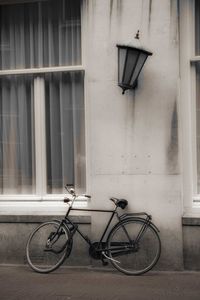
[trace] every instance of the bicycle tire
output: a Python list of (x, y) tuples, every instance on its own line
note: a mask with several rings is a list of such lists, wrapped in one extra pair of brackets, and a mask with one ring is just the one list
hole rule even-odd
[(73, 241), (70, 237), (70, 233), (68, 228), (64, 225), (60, 226), (60, 221), (49, 221), (43, 223), (36, 228), (31, 234), (28, 240), (26, 247), (26, 253), (27, 261), (30, 267), (35, 271), (41, 273), (49, 273), (55, 270), (64, 262), (65, 258), (69, 256), (71, 252)]
[[(143, 274), (147, 272), (153, 268), (157, 262), (160, 256), (161, 252), (161, 242), (158, 234), (156, 230), (153, 226), (149, 223), (144, 233), (138, 243), (135, 242), (136, 238), (142, 227), (145, 223), (145, 220), (141, 218), (131, 218), (118, 223), (111, 231), (108, 237), (107, 241), (108, 251), (108, 255), (111, 259), (112, 265), (121, 272), (127, 275), (139, 275)], [(125, 231), (124, 228), (127, 230), (128, 236)], [(131, 242), (129, 237), (131, 236)]]

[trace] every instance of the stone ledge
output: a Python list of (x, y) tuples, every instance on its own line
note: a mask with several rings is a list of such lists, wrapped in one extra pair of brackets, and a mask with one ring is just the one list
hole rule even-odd
[(200, 217), (182, 217), (182, 225), (185, 226), (200, 226)]
[[(53, 220), (55, 219), (62, 220), (63, 216), (57, 215), (54, 216), (50, 215), (46, 216), (48, 215), (0, 215), (0, 223), (40, 223)], [(89, 216), (70, 216), (70, 219), (74, 220), (72, 221), (78, 224), (84, 224), (86, 225), (91, 224), (91, 217)]]

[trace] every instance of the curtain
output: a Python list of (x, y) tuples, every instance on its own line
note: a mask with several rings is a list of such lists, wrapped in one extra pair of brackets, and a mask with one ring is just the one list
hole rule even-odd
[(52, 0), (38, 2), (8, 5), (4, 5), (0, 6), (0, 69), (6, 70), (7, 69), (45, 67), (71, 65), (81, 65), (81, 32), (80, 9), (80, 0)]
[(19, 193), (26, 194), (30, 194), (34, 192), (35, 184), (34, 152), (33, 141), (34, 136), (33, 111), (33, 82), (31, 76), (25, 77), (12, 76), (12, 80), (8, 77), (4, 78), (0, 80), (0, 193), (7, 194)]
[(47, 166), (47, 193), (61, 193), (65, 184), (76, 185), (81, 191), (85, 186), (85, 155), (84, 138), (85, 134), (84, 129), (84, 100), (83, 77), (83, 72), (69, 72), (71, 73), (49, 74), (45, 74), (45, 96), (46, 118), (46, 144)]
[[(199, 195), (200, 191), (200, 64), (198, 61), (196, 64), (196, 145), (197, 165), (197, 192)], [(200, 55), (200, 1), (195, 1), (195, 55)]]

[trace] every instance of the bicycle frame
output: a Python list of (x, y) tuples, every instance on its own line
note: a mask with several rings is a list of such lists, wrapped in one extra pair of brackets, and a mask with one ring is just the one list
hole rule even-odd
[[(71, 236), (75, 235), (76, 230), (82, 238), (90, 245), (88, 246), (92, 246), (92, 242), (87, 236), (83, 234), (76, 224), (75, 224), (71, 221), (69, 217), (70, 211), (79, 211), (98, 212), (102, 212), (111, 213), (111, 216), (106, 226), (100, 239), (97, 243), (98, 245), (96, 249), (96, 251), (108, 250), (110, 249), (100, 249), (100, 247), (111, 223), (115, 215), (117, 216), (118, 221), (115, 225), (114, 227), (118, 225), (120, 221), (121, 223), (122, 221), (122, 227), (124, 231), (124, 232), (128, 239), (130, 244), (133, 242), (126, 229), (123, 225), (123, 221), (125, 221), (132, 217), (137, 218), (142, 215), (146, 216), (146, 218), (138, 218), (143, 221), (143, 225), (138, 233), (138, 234), (134, 242), (134, 243), (138, 243), (144, 234), (147, 228), (150, 224), (151, 224), (157, 232), (158, 230), (155, 225), (151, 222), (152, 218), (151, 216), (144, 212), (138, 213), (134, 213), (124, 214), (119, 216), (117, 210), (117, 205), (114, 210), (95, 209), (81, 208), (73, 208), (73, 204), (77, 196), (76, 195), (74, 190), (72, 188), (71, 192), (66, 186), (67, 191), (72, 195), (72, 199), (67, 198), (63, 201), (69, 203), (70, 201), (69, 208), (64, 218), (61, 223), (70, 224), (71, 224), (73, 229), (71, 232)], [(85, 196), (90, 198), (90, 196), (85, 195)]]
[[(145, 221), (136, 238), (135, 243), (139, 242), (146, 230), (148, 226), (151, 222), (151, 216), (143, 212), (139, 213), (124, 214), (120, 216), (119, 216), (117, 211), (117, 207), (113, 210), (94, 209), (80, 208), (73, 208), (71, 204), (65, 216), (66, 217), (62, 220), (61, 224), (65, 223), (66, 225), (70, 223), (73, 227), (73, 228), (71, 232), (71, 236), (75, 235), (76, 230), (82, 238), (86, 241), (89, 246), (92, 246), (92, 241), (85, 235), (83, 233), (78, 227), (78, 225), (71, 220), (70, 221), (69, 215), (71, 211), (79, 211), (98, 212), (102, 212), (111, 213), (110, 220), (109, 218), (108, 223), (107, 223), (100, 239), (97, 243), (98, 245), (96, 249), (98, 252), (105, 251), (110, 250), (106, 248), (102, 249), (101, 248), (102, 243), (110, 225), (115, 215), (117, 217), (118, 221), (116, 225), (115, 226), (119, 223), (118, 222), (122, 221), (122, 222), (132, 217), (137, 217), (142, 215), (146, 215), (146, 219), (142, 218), (140, 218), (144, 221)], [(125, 228), (124, 226), (123, 229), (130, 243), (132, 243), (132, 241), (130, 237)], [(124, 247), (121, 248), (120, 245), (118, 251), (124, 250)]]
[(71, 224), (72, 225), (74, 229), (72, 233), (72, 235), (77, 231), (82, 238), (91, 246), (92, 245), (92, 241), (85, 235), (83, 233), (78, 227), (78, 225), (71, 220), (70, 219), (69, 217), (70, 211), (80, 211), (97, 212), (102, 212), (111, 213), (110, 219), (109, 219), (107, 224), (99, 241), (98, 240), (98, 245), (97, 249), (98, 249), (102, 242), (105, 236), (112, 221), (115, 215), (116, 215), (117, 218), (119, 222), (120, 220), (120, 218), (117, 211), (117, 207), (113, 210), (92, 209), (82, 208), (72, 208), (72, 206), (70, 206), (69, 209), (66, 214), (64, 219), (61, 221), (67, 224)]

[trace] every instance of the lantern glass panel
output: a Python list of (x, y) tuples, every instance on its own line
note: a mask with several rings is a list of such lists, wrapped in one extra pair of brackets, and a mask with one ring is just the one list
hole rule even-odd
[(139, 51), (134, 49), (128, 49), (127, 53), (126, 64), (124, 70), (124, 75), (122, 81), (125, 85), (130, 85), (130, 82), (133, 75), (133, 73), (137, 63), (139, 54)]
[(143, 53), (141, 52), (138, 59), (137, 64), (133, 73), (132, 76), (130, 83), (131, 86), (133, 86), (138, 77), (141, 70), (148, 56), (146, 53)]
[(122, 83), (123, 74), (124, 72), (124, 68), (126, 57), (127, 49), (125, 48), (119, 48), (118, 52), (119, 58), (119, 63), (118, 61), (119, 66), (119, 70), (118, 79), (119, 83)]

